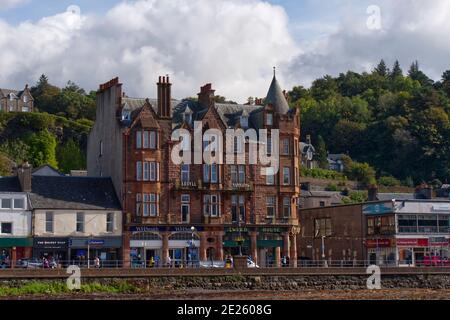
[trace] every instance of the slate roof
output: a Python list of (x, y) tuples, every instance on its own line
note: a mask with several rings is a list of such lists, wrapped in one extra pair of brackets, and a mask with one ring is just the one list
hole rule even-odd
[(314, 146), (311, 144), (306, 143), (302, 142), (300, 142), (300, 149), (303, 155), (304, 154), (308, 151), (308, 148), (311, 148), (313, 153), (315, 153), (316, 152)]
[(406, 200), (414, 200), (415, 198), (413, 193), (378, 193), (377, 195), (377, 199), (380, 201), (390, 201), (394, 199), (397, 200), (401, 201)]
[(22, 192), (19, 180), (17, 176), (12, 176), (14, 177), (0, 177), (0, 192)]
[(276, 78), (275, 74), (274, 76), (268, 92), (267, 95), (265, 102), (268, 104), (272, 104), (273, 105), (276, 112), (280, 114), (287, 114), (289, 110), (289, 106), (287, 101)]
[[(264, 106), (260, 105), (235, 104), (223, 103), (215, 103), (215, 108), (226, 127), (230, 128), (234, 128), (239, 121), (243, 113), (249, 115), (249, 128), (258, 129), (263, 128), (263, 114)], [(171, 103), (172, 129), (180, 128), (184, 120), (185, 109), (189, 108), (192, 112), (192, 121), (200, 121), (209, 109), (202, 107), (198, 101), (186, 99), (184, 100), (178, 100), (172, 99)], [(274, 76), (265, 101), (272, 104), (277, 112), (281, 114), (287, 114), (294, 111), (290, 109), (286, 99), (275, 76)], [(133, 121), (145, 103), (147, 99), (124, 97), (122, 100), (123, 104), (122, 107), (132, 111), (131, 116)], [(148, 99), (155, 113), (157, 114), (157, 99)]]
[(30, 194), (30, 201), (33, 208), (38, 209), (62, 209), (85, 210), (121, 210), (120, 203), (116, 195), (112, 182), (110, 178), (76, 177), (64, 176), (66, 177), (48, 176), (32, 176), (32, 190)]
[(0, 88), (0, 92), (4, 98), (5, 97), (7, 96), (11, 93), (13, 93), (17, 96), (19, 96), (19, 92), (16, 90), (8, 89), (4, 89)]

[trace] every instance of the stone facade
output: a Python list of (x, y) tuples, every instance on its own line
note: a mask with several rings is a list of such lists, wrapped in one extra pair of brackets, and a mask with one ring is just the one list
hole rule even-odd
[(20, 91), (14, 90), (4, 89), (0, 89), (0, 110), (7, 112), (33, 112), (34, 108), (34, 100), (27, 84), (24, 89)]
[[(299, 255), (305, 258), (317, 261), (325, 260), (329, 262), (346, 261), (360, 261), (365, 259), (365, 248), (364, 244), (365, 234), (365, 227), (362, 212), (362, 204), (346, 205), (319, 208), (303, 209), (299, 210), (299, 219), (301, 226), (301, 232), (298, 241)], [(322, 235), (324, 238), (322, 247)]]
[[(171, 84), (168, 77), (160, 77), (157, 86), (157, 99), (134, 99), (126, 97), (117, 78), (100, 86), (97, 96), (97, 119), (89, 138), (88, 149), (88, 175), (93, 176), (111, 176), (125, 212), (123, 254), (125, 265), (155, 259), (160, 263), (182, 263), (192, 261), (223, 260), (227, 254), (237, 255), (239, 243), (243, 253), (249, 255), (261, 265), (272, 264), (281, 265), (282, 256), (290, 257), (294, 265), (296, 261), (296, 235), (298, 227), (296, 204), (300, 192), (299, 171), (300, 157), (299, 153), (300, 121), (297, 109), (287, 110), (287, 102), (274, 75), (265, 105), (253, 105), (235, 105), (215, 103), (211, 83), (202, 87), (198, 96), (198, 101), (176, 101), (171, 98)], [(227, 128), (280, 129), (280, 170), (275, 176), (273, 184), (267, 184), (266, 177), (260, 173), (261, 164), (246, 164), (241, 169), (241, 176), (237, 178), (231, 165), (217, 164), (216, 169), (210, 168), (205, 179), (205, 164), (192, 164), (188, 167), (172, 163), (171, 152), (180, 142), (171, 141), (172, 130), (180, 128), (194, 133), (193, 121), (201, 121), (203, 129), (218, 129), (224, 135)], [(267, 197), (274, 197), (273, 216), (268, 217)], [(289, 182), (283, 180), (283, 171), (289, 171)], [(249, 145), (246, 143), (244, 153), (247, 160), (249, 155)], [(238, 222), (236, 210), (242, 212), (242, 221)]]

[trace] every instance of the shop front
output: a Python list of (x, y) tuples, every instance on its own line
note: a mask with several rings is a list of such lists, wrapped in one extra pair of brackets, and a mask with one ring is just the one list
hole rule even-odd
[(117, 236), (115, 237), (94, 237), (90, 238), (84, 237), (70, 238), (69, 245), (69, 256), (72, 264), (81, 265), (87, 265), (88, 259), (92, 262), (97, 256), (100, 260), (100, 267), (117, 267), (121, 264), (120, 260), (121, 260), (120, 254), (122, 245), (122, 237)]
[(228, 256), (236, 256), (240, 254), (249, 256), (251, 255), (250, 248), (250, 242), (249, 229), (246, 227), (230, 227), (225, 229), (225, 234), (223, 244), (223, 248), (225, 257)]
[(184, 266), (197, 265), (199, 260), (200, 239), (199, 232), (205, 231), (203, 227), (195, 227), (194, 232), (190, 227), (178, 226), (174, 227), (144, 226), (136, 226), (129, 229), (131, 234), (130, 239), (130, 257), (132, 267), (159, 267), (164, 266), (166, 256), (170, 257), (169, 261), (171, 266), (178, 267)]
[(396, 253), (395, 240), (388, 238), (381, 238), (377, 239), (367, 239), (365, 243), (367, 250), (367, 258), (370, 264), (382, 266), (390, 266), (396, 264)]
[(33, 257), (39, 259), (45, 258), (51, 261), (55, 261), (55, 262), (64, 266), (68, 264), (68, 260), (69, 254), (68, 255), (69, 245), (69, 238), (53, 238), (35, 237), (33, 243)]
[(224, 247), (225, 255), (238, 255), (241, 250), (243, 255), (247, 255), (261, 267), (281, 266), (282, 262), (288, 263), (289, 257), (297, 250), (291, 250), (290, 244), (296, 245), (295, 238), (289, 239), (289, 228), (281, 227), (262, 227), (258, 228), (238, 227), (225, 228)]
[(424, 257), (429, 251), (428, 238), (402, 238), (400, 239), (396, 239), (398, 259), (399, 266), (415, 266), (417, 261), (421, 261)]
[(17, 260), (27, 258), (31, 258), (32, 252), (33, 242), (32, 238), (15, 238), (12, 237), (8, 238), (0, 238), (0, 267), (6, 267), (15, 266)]

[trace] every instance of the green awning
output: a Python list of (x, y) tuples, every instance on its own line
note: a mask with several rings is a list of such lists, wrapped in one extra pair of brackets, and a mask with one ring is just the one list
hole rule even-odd
[(260, 248), (268, 248), (283, 247), (283, 241), (281, 240), (258, 240), (257, 242), (257, 246)]
[[(224, 241), (223, 246), (224, 247), (239, 247), (239, 246), (238, 242), (234, 241)], [(248, 240), (243, 242), (242, 247), (250, 247), (250, 244)]]
[(31, 247), (33, 246), (33, 242), (32, 238), (0, 238), (0, 248), (20, 247)]

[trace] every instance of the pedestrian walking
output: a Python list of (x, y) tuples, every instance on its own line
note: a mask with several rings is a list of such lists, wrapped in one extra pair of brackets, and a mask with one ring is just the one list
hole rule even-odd
[(96, 256), (94, 260), (94, 264), (95, 268), (100, 268), (100, 260), (98, 256)]

